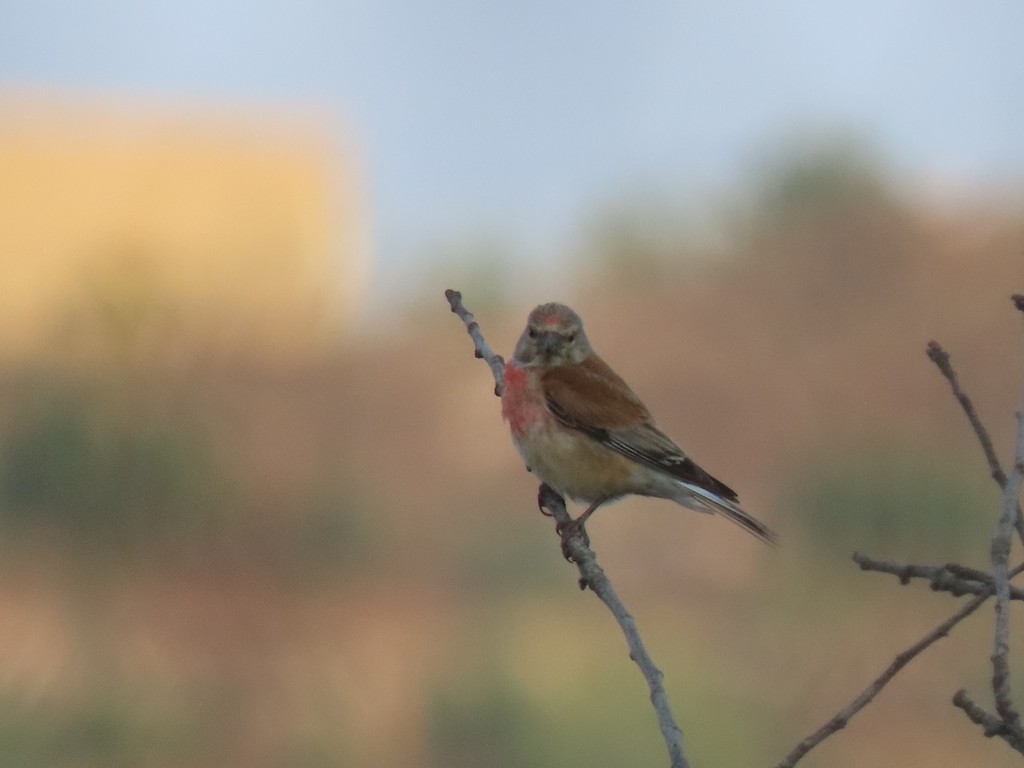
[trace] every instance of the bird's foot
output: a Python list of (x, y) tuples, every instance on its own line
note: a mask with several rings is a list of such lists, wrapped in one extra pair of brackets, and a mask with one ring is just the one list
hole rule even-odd
[(582, 517), (578, 519), (572, 519), (557, 523), (555, 529), (560, 538), (563, 555), (568, 562), (575, 562), (572, 553), (574, 541), (578, 538), (583, 545), (589, 548), (590, 544), (589, 536), (586, 531), (585, 526), (585, 521)]
[(555, 529), (560, 538), (563, 555), (568, 562), (576, 562), (571, 553), (574, 541), (578, 541), (589, 548), (589, 538), (584, 526), (588, 513), (584, 513), (577, 519), (571, 518), (567, 512), (564, 498), (556, 491), (547, 484), (541, 483), (538, 494), (538, 507), (543, 515), (557, 519)]

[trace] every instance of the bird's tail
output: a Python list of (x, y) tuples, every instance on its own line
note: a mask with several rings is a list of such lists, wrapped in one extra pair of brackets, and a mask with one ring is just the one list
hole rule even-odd
[(777, 537), (774, 532), (754, 517), (742, 509), (736, 504), (694, 484), (684, 482), (680, 484), (686, 489), (685, 497), (675, 499), (680, 503), (699, 511), (721, 514), (734, 523), (751, 533), (758, 538), (770, 544), (777, 544)]

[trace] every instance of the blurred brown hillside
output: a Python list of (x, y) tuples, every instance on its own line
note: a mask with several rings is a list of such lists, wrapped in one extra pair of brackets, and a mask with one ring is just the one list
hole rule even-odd
[(243, 115), (175, 115), (122, 107), (99, 108), (16, 99), (0, 105), (0, 268), (5, 276), (0, 291), (0, 321), (5, 329), (0, 345), (3, 356), (49, 353), (59, 357), (131, 352), (167, 345), (246, 349), (259, 353), (290, 354), (339, 334), (357, 310), (368, 272), (362, 190), (350, 157), (341, 157), (314, 123), (271, 121)]
[[(645, 693), (612, 621), (592, 597), (580, 592), (505, 430), (487, 370), (446, 305), (439, 283), (423, 287), (429, 310), (380, 307), (378, 316), (406, 312), (401, 329), (299, 356), (152, 354), (85, 367), (66, 365), (55, 355), (7, 355), (0, 371), (0, 738), (0, 766), (164, 765), (225, 766), (454, 766), (657, 765), (665, 760)], [(896, 559), (983, 564), (999, 500), (961, 413), (923, 352), (931, 337), (945, 344), (1001, 451), (1006, 451), (1021, 378), (1021, 321), (1007, 297), (1024, 288), (1021, 211), (991, 208), (939, 213), (895, 193), (883, 178), (833, 157), (790, 165), (756, 189), (715, 249), (680, 239), (657, 253), (597, 246), (573, 295), (540, 293), (521, 306), (487, 304), (468, 289), (464, 297), (494, 348), (508, 354), (533, 303), (563, 299), (579, 309), (594, 345), (646, 400), (664, 428), (781, 534), (782, 546), (767, 548), (728, 524), (652, 500), (628, 500), (599, 512), (588, 526), (595, 547), (663, 670), (695, 765), (769, 765), (847, 701), (896, 654), (953, 610), (953, 599), (860, 573), (848, 560), (854, 548)], [(952, 690), (985, 686), (990, 637), (981, 620), (963, 627), (915, 664), (807, 765), (921, 764), (1010, 766), (1009, 751), (982, 736), (948, 703)], [(189, 349), (193, 335), (167, 342)]]

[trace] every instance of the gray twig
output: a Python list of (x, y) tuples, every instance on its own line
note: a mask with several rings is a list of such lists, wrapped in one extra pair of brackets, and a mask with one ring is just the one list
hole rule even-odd
[[(865, 571), (886, 573), (896, 576), (904, 586), (913, 578), (926, 579), (934, 591), (945, 591), (955, 596), (993, 594), (994, 579), (989, 573), (955, 563), (951, 563), (941, 566), (931, 566), (912, 564), (904, 564), (875, 559), (860, 553), (854, 553), (853, 560)], [(1014, 600), (1024, 600), (1024, 590), (1011, 584), (1010, 589), (1010, 598)], [(1024, 570), (1024, 565), (1019, 565), (1008, 574), (1011, 578)]]
[(1001, 718), (988, 712), (977, 704), (967, 693), (964, 689), (960, 689), (953, 696), (952, 703), (963, 711), (971, 721), (983, 727), (983, 735), (988, 738), (998, 736), (1003, 739), (1015, 749), (1022, 751), (1021, 746), (1017, 744)]
[(777, 768), (791, 768), (812, 749), (832, 734), (846, 726), (850, 719), (874, 699), (895, 675), (912, 660), (936, 641), (946, 636), (953, 627), (980, 607), (991, 593), (974, 597), (959, 610), (916, 643), (897, 655), (888, 668), (880, 675), (849, 704), (838, 712), (817, 731), (806, 738), (778, 764)]
[[(555, 519), (562, 541), (563, 554), (579, 568), (581, 588), (589, 587), (608, 607), (625, 635), (631, 658), (636, 662), (648, 684), (650, 696), (669, 755), (671, 768), (690, 768), (683, 747), (683, 735), (673, 716), (663, 684), (663, 674), (655, 665), (648, 654), (633, 618), (615, 592), (610, 581), (598, 564), (583, 527), (574, 525), (562, 498), (546, 485), (541, 484), (538, 501), (541, 507)], [(503, 379), (504, 361), (488, 345), (473, 315), (463, 306), (461, 292), (450, 289), (444, 292), (453, 312), (463, 321), (474, 344), (476, 357), (484, 359), (490, 367), (495, 380), (495, 394), (500, 396)]]
[(1014, 740), (1019, 744), (1024, 744), (1024, 731), (1019, 713), (1013, 703), (1010, 690), (1009, 647), (1009, 617), (1011, 593), (1009, 581), (1009, 559), (1014, 521), (1019, 518), (1017, 512), (1019, 495), (1024, 472), (1024, 394), (1017, 412), (1017, 437), (1014, 462), (1004, 486), (1002, 513), (991, 543), (992, 572), (996, 597), (992, 663), (993, 667), (993, 687), (996, 709)]
[(563, 552), (568, 559), (575, 563), (579, 571), (581, 588), (589, 587), (607, 606), (615, 618), (626, 638), (631, 658), (640, 669), (648, 685), (651, 702), (655, 710), (660, 728), (667, 746), (672, 768), (685, 768), (689, 765), (684, 754), (682, 733), (673, 716), (666, 692), (662, 683), (663, 674), (650, 658), (637, 628), (635, 620), (618, 597), (603, 570), (597, 563), (596, 556), (590, 546), (585, 530), (580, 526), (573, 525), (574, 521), (566, 509), (564, 499), (546, 484), (542, 484), (539, 493), (539, 505), (555, 519), (562, 539)]
[(503, 385), (504, 371), (504, 359), (499, 355), (495, 353), (485, 339), (475, 318), (463, 305), (461, 292), (447, 288), (445, 295), (453, 312), (462, 320), (474, 344), (474, 353), (477, 358), (482, 359), (488, 364), (495, 381), (495, 395), (500, 397)]
[[(978, 415), (972, 401), (960, 386), (957, 374), (951, 364), (949, 355), (938, 342), (933, 340), (928, 343), (926, 351), (928, 356), (947, 380), (955, 397), (960, 404), (979, 441), (989, 466), (991, 476), (997, 483), (1001, 489), (1005, 488), (1007, 479), (996, 454), (990, 435)], [(1024, 513), (1018, 503), (1014, 523), (1021, 541), (1024, 542)], [(1016, 295), (1013, 298), (1016, 305), (1018, 298), (1024, 298)]]

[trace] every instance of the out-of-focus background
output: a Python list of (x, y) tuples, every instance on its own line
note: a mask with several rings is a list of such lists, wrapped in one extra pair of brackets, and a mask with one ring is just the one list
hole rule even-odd
[[(738, 489), (746, 506), (781, 534), (774, 550), (724, 523), (655, 500), (627, 501), (600, 511), (588, 526), (595, 546), (661, 665), (695, 765), (770, 765), (847, 701), (907, 646), (955, 609), (954, 599), (855, 569), (852, 551), (907, 561), (984, 563), (999, 496), (963, 417), (923, 352), (929, 338), (944, 342), (1005, 458), (1021, 375), (1021, 325), (1007, 298), (1024, 287), (1024, 11), (1020, 5), (753, 3), (295, 3), (192, 0), (171, 4), (6, 0), (0, 11), (0, 766), (519, 766), (664, 764), (663, 750), (643, 684), (608, 613), (578, 588), (501, 421), (488, 372), (442, 298), (445, 287), (461, 288), (495, 348), (509, 354), (529, 308), (546, 300), (571, 302), (585, 319), (591, 339), (699, 463)], [(852, 725), (805, 761), (806, 765), (1010, 765), (1011, 753), (985, 738), (948, 702), (960, 686), (986, 700), (991, 617), (985, 609), (907, 669)]]

